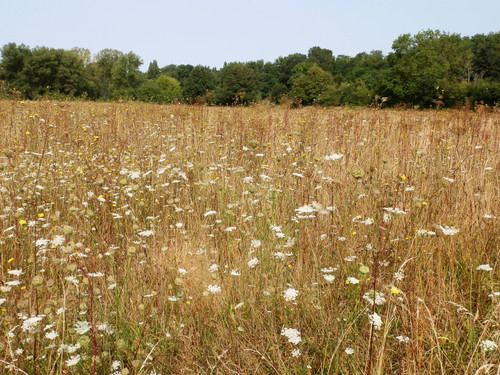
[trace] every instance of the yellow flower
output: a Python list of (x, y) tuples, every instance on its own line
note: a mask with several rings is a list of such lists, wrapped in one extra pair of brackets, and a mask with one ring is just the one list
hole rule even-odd
[(20, 220), (19, 221), (19, 225), (25, 225), (26, 223), (26, 221), (22, 219)]
[(400, 291), (397, 287), (393, 286), (391, 289), (391, 293), (395, 295), (397, 295), (401, 292)]

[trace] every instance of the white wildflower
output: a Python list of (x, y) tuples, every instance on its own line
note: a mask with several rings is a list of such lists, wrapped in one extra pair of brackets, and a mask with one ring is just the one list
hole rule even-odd
[(407, 343), (411, 342), (411, 339), (409, 337), (400, 335), (401, 336), (396, 336), (396, 338), (399, 342), (403, 343)]
[(217, 285), (209, 285), (207, 288), (208, 291), (213, 294), (216, 294), (221, 292), (221, 287)]
[[(363, 295), (363, 299), (367, 301), (372, 305), (382, 305), (387, 302), (386, 301), (384, 294), (376, 291), (375, 292), (371, 291), (368, 292), (367, 292)], [(373, 297), (375, 293), (375, 295), (375, 299)]]
[(259, 262), (260, 261), (256, 258), (254, 258), (249, 261), (248, 262), (247, 264), (249, 268), (253, 268), (256, 267)]
[(488, 351), (492, 351), (498, 349), (498, 346), (494, 341), (490, 340), (482, 340), (480, 343), (480, 347), (482, 351), (486, 352)]
[(217, 264), (213, 264), (209, 267), (208, 271), (211, 273), (214, 273), (218, 271), (219, 269), (219, 265)]
[(359, 280), (357, 278), (353, 277), (347, 277), (346, 282), (346, 283), (356, 285), (354, 284), (359, 284)]
[(344, 351), (347, 355), (351, 355), (354, 354), (355, 350), (354, 352), (354, 349), (350, 348), (346, 348)]
[(287, 337), (288, 341), (289, 342), (295, 345), (299, 344), (302, 340), (301, 339), (301, 335), (299, 331), (295, 329), (291, 328), (283, 328), (281, 331), (281, 335)]
[(295, 358), (296, 358), (300, 357), (301, 353), (300, 349), (296, 348), (291, 351), (291, 356)]
[(45, 337), (50, 340), (53, 340), (59, 336), (59, 334), (55, 331), (53, 330), (45, 333)]
[(324, 160), (329, 161), (335, 161), (340, 159), (345, 155), (341, 154), (332, 153), (331, 155), (324, 156)]
[(323, 277), (327, 283), (332, 283), (335, 279), (335, 275), (329, 274), (323, 274)]
[(16, 269), (12, 270), (9, 270), (7, 273), (14, 276), (19, 276), (23, 274), (23, 273), (22, 269)]
[(261, 241), (256, 239), (252, 239), (251, 242), (251, 247), (256, 248), (260, 247), (262, 243)]
[(204, 217), (206, 217), (214, 215), (218, 212), (212, 210), (211, 211), (207, 211), (204, 215)]
[(370, 324), (373, 326), (375, 330), (380, 330), (380, 329), (383, 324), (381, 317), (375, 312), (373, 314), (369, 314), (368, 316)]
[(145, 237), (149, 237), (154, 235), (155, 233), (155, 231), (153, 230), (143, 230), (138, 233), (139, 236)]
[(494, 269), (488, 264), (481, 264), (483, 265), (479, 265), (476, 269), (476, 270), (487, 271), (491, 271)]
[(442, 231), (444, 235), (448, 236), (452, 236), (458, 234), (460, 230), (455, 228), (452, 226), (439, 226), (439, 227)]
[(51, 245), (55, 247), (62, 245), (65, 241), (65, 237), (62, 235), (56, 235), (52, 241), (51, 240)]
[(81, 356), (78, 354), (71, 356), (70, 358), (65, 361), (66, 365), (69, 367), (73, 366), (79, 363), (81, 359)]
[(283, 295), (285, 300), (288, 301), (294, 301), (297, 297), (299, 295), (299, 291), (295, 289), (291, 288), (287, 288), (289, 289), (285, 290)]
[(90, 331), (91, 327), (91, 325), (86, 321), (77, 321), (74, 328), (77, 333), (81, 335), (85, 334), (86, 332)]

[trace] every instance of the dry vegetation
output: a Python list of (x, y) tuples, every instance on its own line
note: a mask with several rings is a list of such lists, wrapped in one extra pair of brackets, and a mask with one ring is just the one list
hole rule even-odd
[(500, 114), (483, 110), (422, 112), (307, 108), (294, 110), (261, 106), (246, 108), (220, 108), (119, 103), (17, 102), (0, 102), (0, 195), (1, 303), (0, 374), (495, 374), (499, 373), (500, 347), (499, 168)]

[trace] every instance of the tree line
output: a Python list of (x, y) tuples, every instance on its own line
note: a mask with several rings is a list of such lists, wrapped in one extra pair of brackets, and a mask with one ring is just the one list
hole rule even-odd
[(168, 65), (160, 68), (156, 60), (150, 63), (147, 72), (143, 73), (139, 68), (143, 63), (140, 57), (132, 52), (126, 53), (112, 49), (105, 49), (92, 56), (89, 50), (81, 48), (67, 50), (42, 47), (30, 48), (22, 44), (9, 43), (1, 48), (0, 77), (3, 96), (16, 96), (29, 99), (41, 97), (66, 97), (99, 100), (136, 100), (160, 103), (171, 103), (175, 101), (221, 105), (244, 104), (265, 100), (275, 103), (291, 103), (296, 105), (353, 106), (385, 105), (389, 106), (452, 107), (477, 104), (498, 105), (500, 101), (500, 32), (465, 37), (436, 30), (427, 30), (414, 35), (404, 33), (393, 42), (391, 52), (385, 56), (381, 51), (363, 52), (353, 57), (342, 55), (335, 56), (331, 50), (313, 46), (306, 54), (296, 53), (277, 58), (274, 62), (255, 61), (226, 63), (221, 69), (198, 65)]

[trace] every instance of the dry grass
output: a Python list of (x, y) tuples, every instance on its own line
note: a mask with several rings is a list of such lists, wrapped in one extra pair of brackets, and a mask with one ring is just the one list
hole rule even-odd
[(499, 113), (450, 111), (428, 112), (305, 108), (296, 110), (269, 107), (231, 108), (52, 102), (0, 102), (0, 150), (1, 204), (0, 221), (1, 303), (0, 373), (59, 374), (430, 374), (499, 373), (500, 318), (499, 209)]

